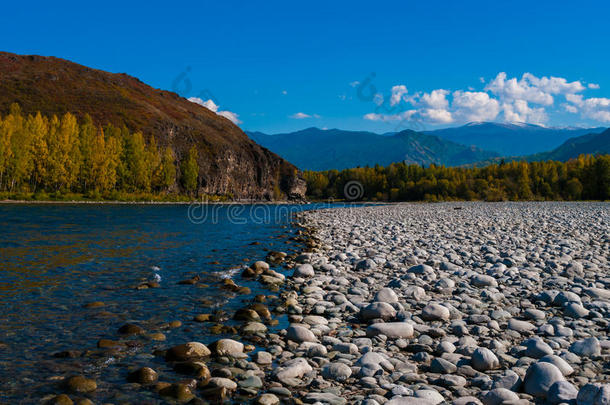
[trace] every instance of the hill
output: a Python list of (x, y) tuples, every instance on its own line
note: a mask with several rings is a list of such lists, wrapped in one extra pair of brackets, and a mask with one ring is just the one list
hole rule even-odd
[(549, 128), (536, 125), (523, 123), (519, 124), (483, 122), (473, 122), (460, 127), (450, 128), (429, 131), (425, 133), (465, 145), (473, 145), (482, 149), (496, 152), (503, 156), (523, 156), (548, 151), (559, 146), (564, 142), (571, 138), (591, 133), (600, 133), (607, 128)]
[(282, 195), (298, 198), (304, 195), (304, 183), (294, 166), (268, 150), (258, 145), (245, 135), (241, 129), (225, 118), (172, 92), (156, 89), (124, 73), (116, 74), (90, 68), (59, 58), (30, 55), (23, 56), (0, 51), (0, 114), (7, 114), (12, 103), (18, 103), (25, 114), (61, 115), (70, 112), (82, 120), (88, 113), (97, 125), (112, 124), (119, 127), (124, 125), (131, 131), (141, 131), (145, 137), (153, 137), (160, 148), (170, 146), (179, 161), (194, 144), (198, 152), (199, 178), (199, 191), (208, 194), (232, 195), (239, 199), (269, 199)]
[(295, 164), (299, 168), (305, 170), (319, 170), (342, 169), (363, 166), (386, 165), (396, 162), (403, 162), (427, 165), (432, 163), (452, 166), (470, 163), (495, 157), (495, 153), (484, 151), (478, 148), (465, 146), (433, 136), (408, 130), (390, 135), (380, 135), (365, 131), (324, 130), (316, 128), (309, 128), (297, 132), (271, 135), (258, 132), (246, 132), (253, 140)]
[(566, 161), (575, 158), (582, 154), (591, 155), (610, 154), (610, 129), (600, 133), (594, 133), (572, 138), (568, 140), (552, 151), (541, 153), (528, 157), (528, 160), (533, 161), (551, 160)]

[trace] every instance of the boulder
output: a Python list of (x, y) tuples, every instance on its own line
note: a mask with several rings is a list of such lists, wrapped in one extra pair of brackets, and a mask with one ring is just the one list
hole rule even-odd
[(495, 369), (499, 367), (500, 365), (499, 361), (496, 355), (490, 350), (486, 348), (482, 348), (478, 347), (473, 353), (471, 359), (471, 363), (473, 368), (479, 371), (486, 371)]
[(531, 365), (527, 371), (524, 380), (524, 385), (523, 387), (525, 392), (535, 397), (543, 398), (547, 397), (551, 386), (558, 381), (565, 381), (565, 378), (559, 369), (551, 363), (543, 362), (539, 362)]

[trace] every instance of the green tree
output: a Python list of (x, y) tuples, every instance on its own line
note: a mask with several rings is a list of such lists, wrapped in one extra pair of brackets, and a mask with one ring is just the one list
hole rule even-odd
[(198, 154), (194, 145), (189, 150), (187, 156), (182, 160), (181, 167), (181, 182), (184, 189), (187, 193), (191, 194), (197, 190), (198, 182), (199, 167), (197, 162)]
[(136, 191), (140, 190), (145, 191), (150, 191), (150, 185), (149, 166), (147, 156), (146, 144), (143, 136), (141, 132), (137, 132), (129, 136), (127, 136), (123, 158), (126, 166), (126, 182), (129, 191)]

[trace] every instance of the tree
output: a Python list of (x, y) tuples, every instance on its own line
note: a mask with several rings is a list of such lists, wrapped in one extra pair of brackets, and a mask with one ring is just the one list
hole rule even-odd
[(159, 171), (161, 163), (161, 157), (158, 150), (155, 138), (151, 137), (146, 149), (146, 165), (148, 180), (149, 187), (154, 186), (155, 180), (156, 182), (155, 175)]
[(181, 164), (181, 182), (184, 189), (187, 193), (191, 194), (197, 190), (198, 183), (198, 179), (199, 167), (197, 162), (198, 154), (195, 146), (192, 146), (188, 152), (187, 156), (183, 160)]
[(583, 188), (581, 183), (580, 182), (577, 178), (572, 178), (567, 182), (566, 187), (566, 195), (567, 199), (572, 200), (579, 200), (581, 197), (582, 192)]
[(171, 188), (175, 183), (176, 179), (176, 171), (174, 155), (173, 150), (169, 146), (165, 148), (161, 161), (161, 162), (154, 176), (154, 185), (155, 189), (160, 190), (167, 190)]
[(127, 137), (123, 158), (127, 169), (127, 184), (129, 188), (129, 191), (136, 191), (141, 190), (146, 191), (150, 191), (150, 180), (146, 146), (142, 132), (137, 132), (132, 135)]
[(109, 190), (115, 188), (117, 184), (119, 175), (118, 171), (121, 164), (122, 144), (119, 136), (105, 134), (105, 133), (100, 127), (100, 133), (104, 134), (105, 146), (106, 146), (105, 155), (107, 165), (106, 170), (106, 189)]
[(97, 191), (105, 191), (109, 189), (111, 184), (108, 174), (109, 163), (105, 138), (103, 132), (97, 132), (91, 139), (91, 144), (89, 148), (91, 150), (89, 158), (90, 160), (90, 171), (89, 173), (90, 189)]
[(55, 191), (70, 190), (77, 182), (82, 161), (79, 144), (79, 127), (76, 118), (71, 113), (66, 113), (60, 120), (55, 116), (52, 118), (48, 144), (49, 148), (49, 154), (47, 178), (48, 183)]
[(12, 104), (10, 108), (10, 113), (6, 118), (11, 129), (11, 155), (8, 162), (7, 172), (9, 183), (9, 189), (19, 188), (29, 180), (33, 167), (33, 160), (31, 142), (31, 132), (27, 130), (25, 120), (21, 113), (21, 108), (16, 104)]
[(13, 135), (14, 129), (12, 126), (12, 122), (6, 117), (0, 121), (0, 188), (2, 188), (9, 163), (12, 158), (12, 154), (11, 141)]
[(41, 186), (46, 175), (48, 155), (48, 148), (47, 141), (49, 133), (49, 124), (48, 120), (45, 116), (43, 118), (39, 111), (35, 116), (30, 116), (28, 120), (27, 126), (32, 135), (31, 137), (33, 162), (32, 181), (34, 186), (34, 190)]
[(99, 143), (99, 139), (97, 139), (97, 130), (89, 114), (84, 117), (84, 121), (80, 128), (80, 146), (82, 157), (81, 178), (83, 191), (86, 191), (90, 188), (96, 188), (96, 184), (90, 184), (91, 182), (95, 182), (96, 173), (94, 171), (95, 160), (97, 160), (98, 168), (99, 170), (99, 164), (100, 154), (103, 154), (103, 145), (101, 150), (94, 145)]

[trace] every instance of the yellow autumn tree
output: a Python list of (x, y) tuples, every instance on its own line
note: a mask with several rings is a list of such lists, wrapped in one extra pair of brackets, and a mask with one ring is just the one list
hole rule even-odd
[(12, 158), (11, 140), (13, 133), (13, 129), (10, 124), (10, 123), (6, 116), (4, 119), (0, 119), (0, 189), (4, 189), (4, 186), (9, 163)]
[(31, 131), (31, 144), (33, 160), (32, 182), (35, 191), (41, 185), (46, 175), (47, 162), (48, 158), (48, 150), (47, 141), (49, 129), (49, 123), (47, 118), (42, 116), (39, 111), (35, 116), (29, 116), (27, 124), (28, 131)]
[(165, 149), (162, 156), (160, 165), (154, 175), (154, 186), (156, 190), (168, 190), (175, 184), (176, 180), (176, 171), (174, 153), (172, 149), (168, 145)]
[(79, 127), (75, 116), (67, 112), (60, 120), (55, 116), (51, 119), (49, 135), (49, 149), (48, 170), (47, 179), (53, 191), (70, 190), (76, 183), (81, 165), (81, 158), (79, 146)]
[(25, 120), (21, 112), (21, 108), (16, 103), (10, 106), (10, 113), (6, 118), (9, 127), (11, 131), (11, 156), (8, 163), (7, 173), (8, 177), (8, 186), (9, 190), (20, 189), (29, 179), (33, 166), (33, 159), (31, 147), (31, 133), (27, 129), (25, 125)]
[(83, 191), (96, 188), (96, 184), (91, 184), (91, 182), (95, 182), (94, 165), (94, 159), (99, 158), (99, 154), (103, 154), (103, 150), (96, 149), (95, 143), (98, 142), (97, 137), (97, 131), (94, 125), (91, 117), (87, 114), (84, 119), (83, 123), (80, 125), (79, 138), (82, 163), (80, 174), (80, 182), (82, 185)]

